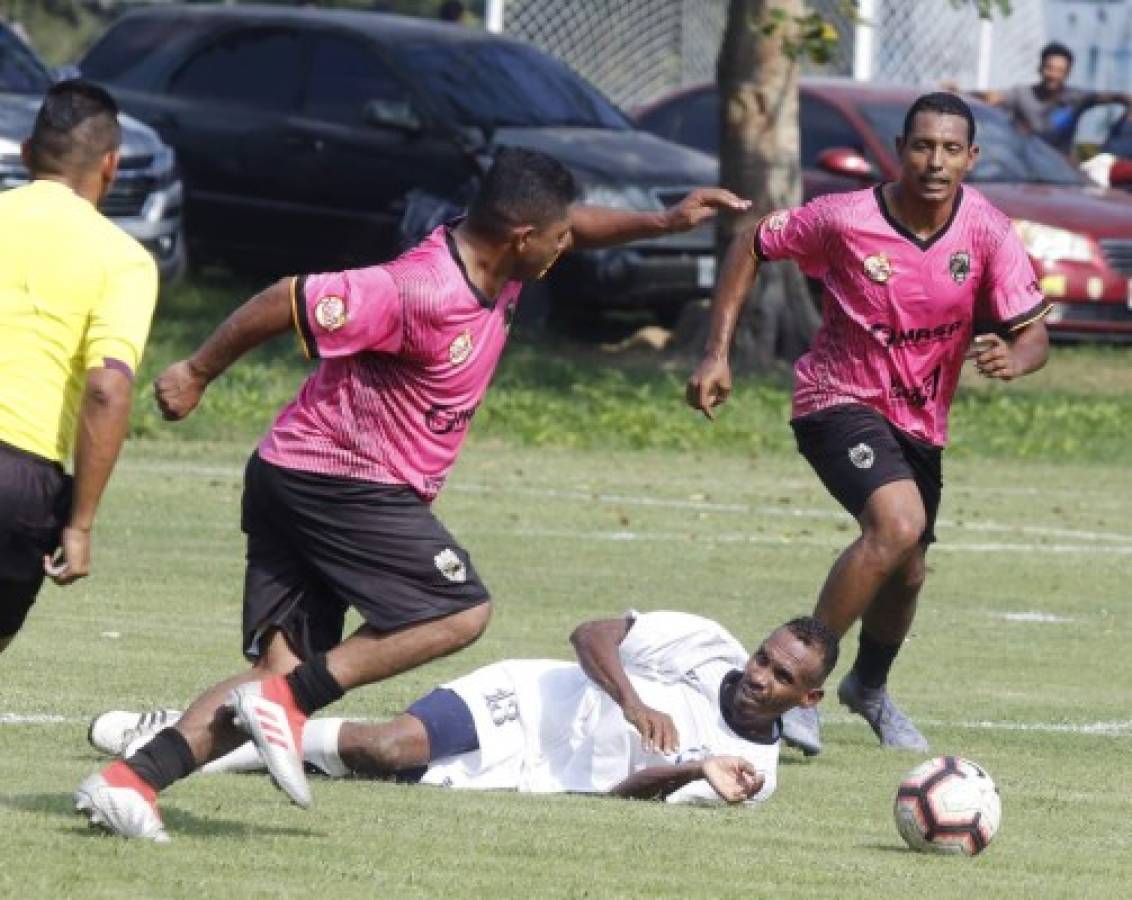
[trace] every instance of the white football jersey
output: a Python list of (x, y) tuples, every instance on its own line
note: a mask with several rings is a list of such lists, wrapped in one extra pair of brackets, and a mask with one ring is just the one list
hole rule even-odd
[[(459, 694), (472, 712), (481, 749), (431, 763), (423, 782), (467, 789), (512, 789), (535, 793), (569, 792), (605, 793), (628, 776), (645, 768), (723, 755), (746, 757), (766, 779), (754, 802), (766, 800), (775, 789), (779, 743), (759, 744), (740, 737), (724, 722), (718, 701), (721, 685), (727, 673), (744, 669), (749, 657), (743, 646), (720, 625), (700, 616), (676, 612), (630, 613), (633, 624), (620, 647), (621, 662), (644, 703), (671, 716), (676, 726), (680, 743), (675, 754), (645, 753), (639, 733), (628, 724), (616, 703), (587, 677), (578, 664), (549, 660), (504, 660), (444, 685)], [(700, 779), (669, 795), (668, 802), (722, 802), (707, 782)]]

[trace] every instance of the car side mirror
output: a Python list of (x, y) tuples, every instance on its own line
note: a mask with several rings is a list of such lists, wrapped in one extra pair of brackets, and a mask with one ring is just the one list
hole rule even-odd
[(378, 127), (394, 129), (412, 135), (419, 134), (423, 129), (423, 122), (408, 101), (397, 101), (372, 99), (365, 104), (363, 111), (363, 119), (366, 124)]
[(823, 150), (816, 159), (816, 163), (819, 168), (834, 175), (862, 180), (875, 178), (875, 172), (873, 167), (859, 151), (844, 147), (834, 147)]

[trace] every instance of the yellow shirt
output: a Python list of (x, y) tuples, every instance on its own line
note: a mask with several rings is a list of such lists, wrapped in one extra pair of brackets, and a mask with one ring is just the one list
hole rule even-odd
[(71, 455), (86, 371), (115, 359), (137, 372), (157, 298), (156, 264), (142, 246), (64, 184), (39, 180), (0, 194), (0, 441), (65, 464)]

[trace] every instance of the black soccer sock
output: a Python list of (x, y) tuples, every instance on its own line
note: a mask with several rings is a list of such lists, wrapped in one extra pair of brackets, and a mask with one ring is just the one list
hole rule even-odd
[(174, 727), (168, 727), (159, 732), (154, 738), (123, 762), (139, 777), (159, 792), (163, 790), (173, 783), (191, 774), (198, 767), (186, 739)]
[(327, 668), (325, 655), (318, 655), (297, 667), (286, 678), (299, 708), (309, 716), (343, 697), (344, 691)]
[(862, 629), (859, 636), (859, 648), (853, 669), (864, 688), (879, 688), (885, 685), (889, 671), (900, 649), (900, 645), (889, 645), (881, 643), (871, 637)]

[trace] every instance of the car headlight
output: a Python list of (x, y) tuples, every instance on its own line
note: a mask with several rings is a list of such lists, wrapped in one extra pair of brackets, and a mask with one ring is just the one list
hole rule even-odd
[(598, 184), (586, 186), (582, 192), (582, 204), (587, 205), (600, 206), (624, 210), (645, 211), (662, 209), (660, 202), (648, 192), (641, 188), (632, 186), (617, 186)]
[(1013, 224), (1027, 251), (1032, 257), (1051, 262), (1061, 261), (1090, 262), (1094, 257), (1092, 245), (1088, 237), (1075, 232), (1027, 220), (1014, 220)]
[(157, 187), (167, 187), (178, 179), (175, 152), (167, 146), (161, 146), (154, 154), (149, 168)]
[(167, 146), (161, 146), (153, 155), (151, 167), (156, 173), (163, 173), (175, 166), (175, 155), (173, 150)]

